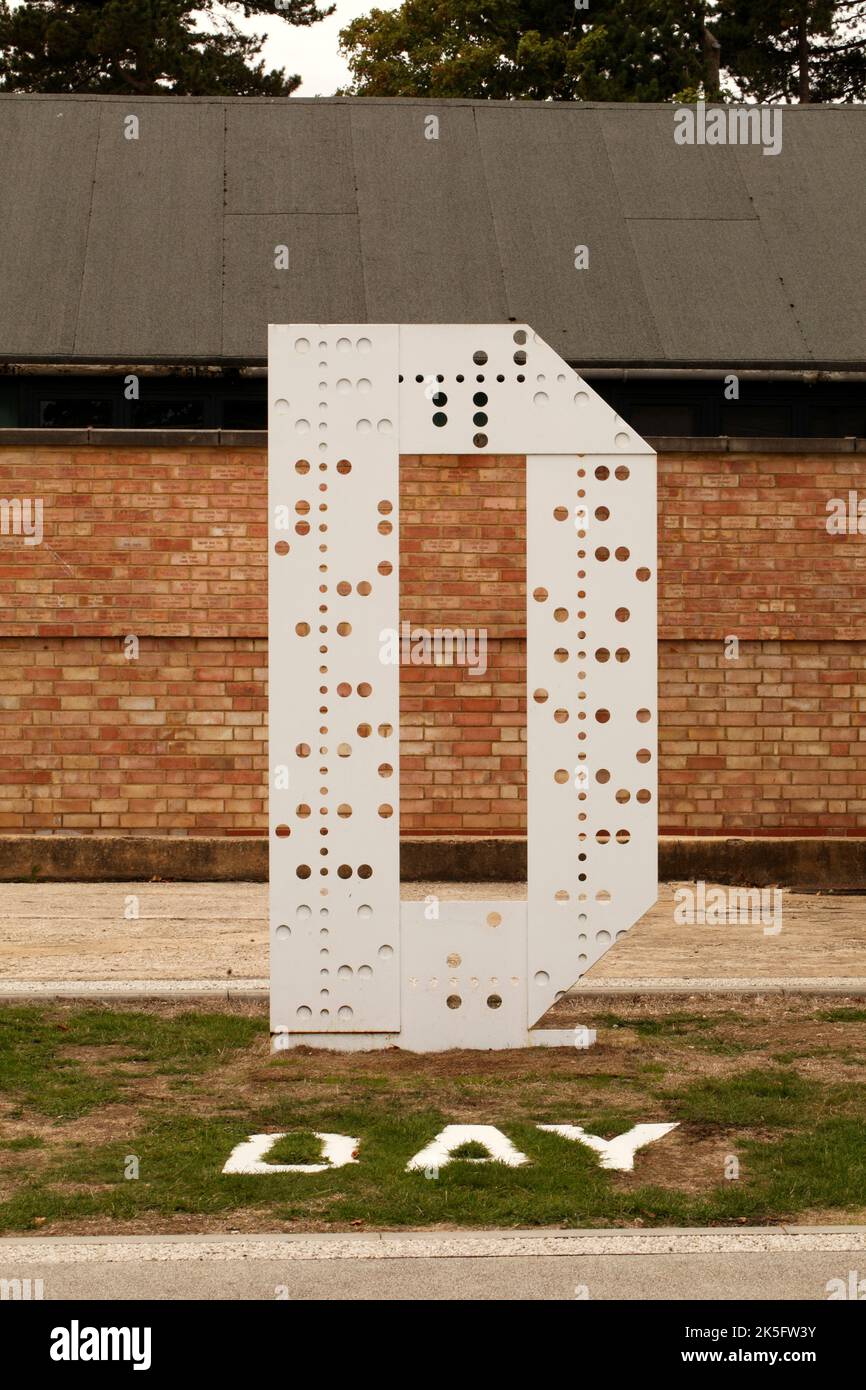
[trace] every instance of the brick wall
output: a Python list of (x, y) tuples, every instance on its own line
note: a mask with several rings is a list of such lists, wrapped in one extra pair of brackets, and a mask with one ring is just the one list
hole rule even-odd
[[(0, 496), (43, 498), (45, 543), (26, 547), (20, 537), (0, 537), (0, 831), (260, 834), (265, 827), (266, 471), (264, 450), (219, 448), (128, 449), (0, 448)], [(660, 456), (661, 623), (660, 816), (665, 833), (866, 834), (865, 676), (866, 539), (826, 534), (826, 501), (857, 488), (862, 456), (854, 454), (677, 454)], [(402, 616), (419, 625), (483, 626), (488, 630), (488, 669), (481, 678), (447, 667), (404, 667), (402, 674), (402, 827), (405, 834), (521, 834), (524, 824), (523, 459), (404, 459), (401, 496)], [(739, 657), (727, 660), (723, 638), (740, 638)], [(138, 638), (138, 659), (127, 660), (124, 637)]]

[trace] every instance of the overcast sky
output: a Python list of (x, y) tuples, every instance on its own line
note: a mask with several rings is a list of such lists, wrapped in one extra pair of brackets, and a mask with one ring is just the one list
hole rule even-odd
[[(336, 0), (336, 10), (333, 16), (307, 28), (290, 26), (280, 19), (258, 16), (245, 20), (234, 11), (233, 16), (240, 27), (251, 33), (269, 34), (262, 55), (267, 67), (284, 67), (288, 73), (300, 74), (303, 82), (294, 95), (308, 97), (332, 95), (338, 87), (349, 85), (349, 71), (338, 51), (338, 32), (352, 19), (373, 9), (393, 9), (398, 7), (399, 0)], [(318, 0), (319, 6), (324, 7), (328, 0)]]

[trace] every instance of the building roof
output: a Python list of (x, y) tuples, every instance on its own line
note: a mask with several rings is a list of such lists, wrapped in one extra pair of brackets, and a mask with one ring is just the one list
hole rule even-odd
[[(253, 364), (265, 362), (268, 322), (528, 322), (574, 366), (854, 369), (866, 367), (866, 304), (863, 249), (866, 220), (866, 106), (785, 107), (781, 153), (768, 156), (760, 146), (677, 145), (672, 106), (357, 99), (150, 98), (0, 95), (0, 361)], [(275, 269), (275, 246), (289, 247), (289, 269)], [(139, 116), (139, 139), (124, 138), (128, 115)], [(576, 246), (588, 246), (589, 269), (575, 269)], [(439, 117), (438, 139), (425, 138), (430, 115)]]

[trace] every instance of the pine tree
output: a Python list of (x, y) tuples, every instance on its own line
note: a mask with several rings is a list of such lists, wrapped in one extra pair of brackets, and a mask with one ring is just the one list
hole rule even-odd
[[(0, 91), (48, 92), (52, 93), (83, 92), (146, 95), (165, 93), (201, 95), (290, 95), (301, 79), (280, 69), (266, 71), (263, 61), (255, 61), (264, 39), (242, 33), (231, 13), (279, 15), (292, 25), (309, 26), (333, 12), (334, 5), (317, 10), (316, 0), (237, 0), (224, 5), (211, 0), (31, 0), (14, 8), (0, 0)], [(194, 15), (210, 23), (206, 31), (194, 23)]]

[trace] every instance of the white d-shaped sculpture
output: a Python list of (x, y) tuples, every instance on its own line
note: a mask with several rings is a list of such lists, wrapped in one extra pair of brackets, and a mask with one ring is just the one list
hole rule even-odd
[[(395, 1045), (415, 1051), (521, 1047), (553, 1039), (531, 1026), (654, 902), (657, 894), (656, 663), (656, 461), (654, 451), (528, 326), (512, 325), (276, 325), (269, 330), (269, 568), (271, 1024), (275, 1048), (304, 1044), (346, 1050)], [(399, 665), (382, 662), (383, 633), (399, 630), (399, 455), (526, 455), (527, 521), (527, 634), (528, 892), (526, 901), (483, 901), (399, 902)]]

